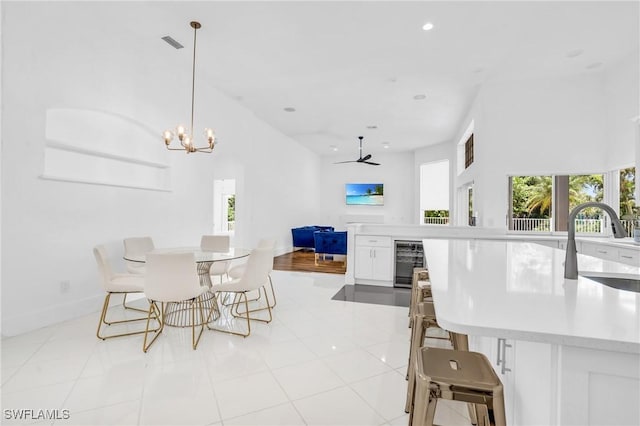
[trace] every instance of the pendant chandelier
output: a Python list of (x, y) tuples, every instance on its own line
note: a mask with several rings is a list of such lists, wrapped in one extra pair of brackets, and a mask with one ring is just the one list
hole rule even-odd
[[(186, 153), (199, 152), (211, 153), (216, 142), (213, 129), (209, 128), (204, 128), (204, 136), (208, 146), (195, 147), (193, 122), (194, 120), (194, 104), (195, 82), (196, 39), (197, 35), (197, 31), (201, 26), (200, 22), (193, 21), (189, 24), (194, 30), (193, 58), (192, 67), (192, 80), (191, 103), (191, 119), (190, 128), (186, 129), (183, 125), (178, 125), (175, 130), (164, 130), (163, 137), (167, 150), (174, 150), (185, 151)], [(176, 136), (182, 147), (172, 147), (171, 143)]]

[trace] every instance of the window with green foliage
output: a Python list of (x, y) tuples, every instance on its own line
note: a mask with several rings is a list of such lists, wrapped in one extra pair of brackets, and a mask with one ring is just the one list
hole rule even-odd
[(235, 195), (233, 195), (228, 198), (227, 203), (227, 219), (230, 223), (235, 221)]
[[(539, 232), (566, 231), (568, 215), (573, 208), (580, 204), (591, 201), (603, 202), (604, 194), (604, 176), (600, 174), (588, 175), (565, 175), (513, 176), (509, 178), (510, 192), (509, 230)], [(608, 218), (599, 208), (588, 208), (581, 211), (576, 219), (576, 232), (589, 233), (600, 233), (604, 232)]]
[(636, 184), (636, 171), (635, 167), (631, 167), (620, 170), (619, 174), (620, 182), (619, 190), (620, 198), (619, 211), (622, 220), (630, 220), (637, 219), (640, 213), (634, 195)]
[(424, 218), (423, 223), (428, 224), (449, 224), (449, 210), (424, 210)]

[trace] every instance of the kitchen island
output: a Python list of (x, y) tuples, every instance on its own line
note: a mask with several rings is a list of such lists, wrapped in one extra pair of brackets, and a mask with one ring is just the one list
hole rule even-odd
[[(463, 227), (435, 225), (405, 225), (358, 223), (352, 223), (347, 226), (347, 268), (345, 276), (345, 284), (362, 284), (391, 287), (396, 284), (397, 269), (394, 265), (397, 251), (396, 243), (418, 243), (424, 239), (464, 239), (521, 241), (534, 242), (556, 248), (565, 249), (567, 238), (566, 233), (517, 233), (495, 228)], [(617, 239), (605, 236), (591, 236), (581, 235), (576, 238), (578, 252), (596, 257), (640, 267), (640, 244), (634, 242), (632, 238)]]
[[(467, 239), (423, 239), (423, 245), (430, 277), (438, 322), (445, 329), (469, 335), (471, 349), (485, 353), (492, 362), (505, 387), (507, 418), (508, 425), (607, 425), (640, 424), (640, 294), (611, 288), (582, 276), (575, 280), (563, 279), (564, 250), (529, 242), (501, 240)], [(640, 267), (579, 254), (578, 261), (579, 271), (621, 276), (640, 276)]]

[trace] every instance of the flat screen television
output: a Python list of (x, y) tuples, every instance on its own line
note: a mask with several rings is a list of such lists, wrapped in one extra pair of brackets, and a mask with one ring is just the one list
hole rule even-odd
[(348, 183), (345, 185), (346, 189), (346, 205), (361, 205), (380, 206), (384, 204), (384, 185), (381, 183)]

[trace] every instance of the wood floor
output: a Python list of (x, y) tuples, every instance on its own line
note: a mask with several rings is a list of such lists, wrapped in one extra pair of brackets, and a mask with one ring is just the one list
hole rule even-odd
[(318, 272), (340, 274), (346, 273), (346, 256), (334, 256), (336, 260), (330, 259), (328, 254), (326, 260), (318, 259), (318, 265), (315, 264), (315, 253), (311, 251), (299, 250), (281, 255), (274, 258), (274, 270), (313, 272)]

